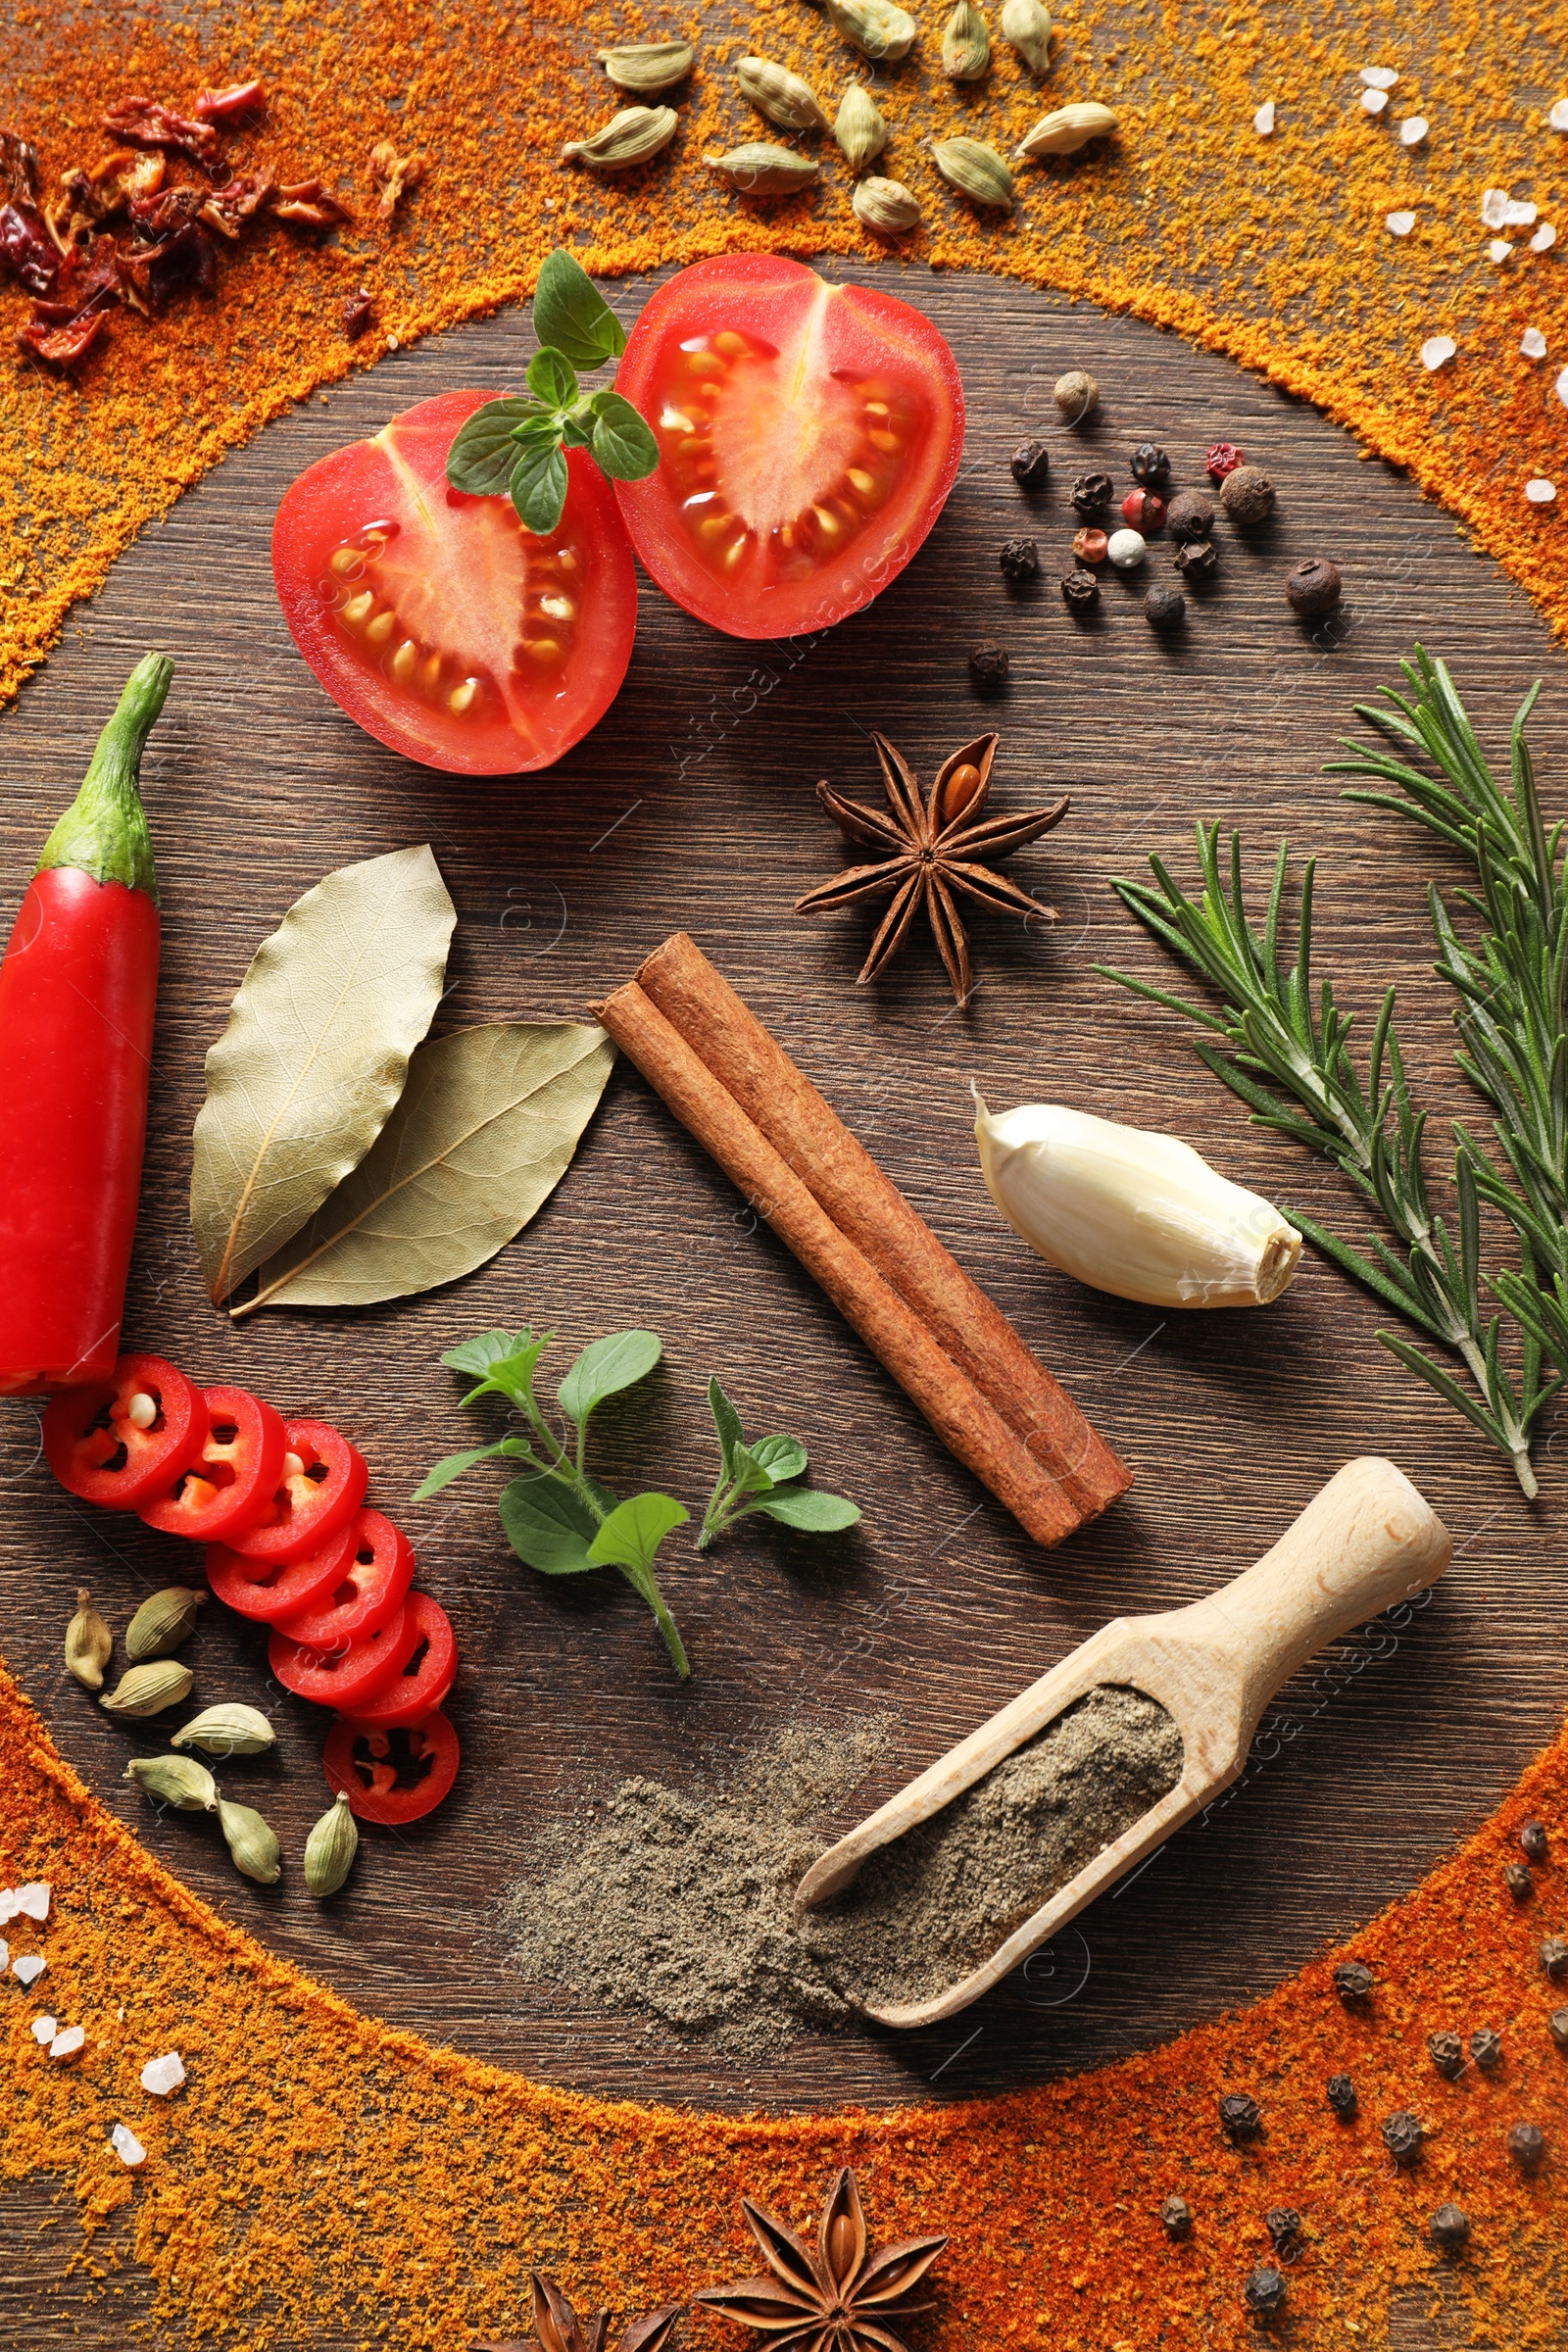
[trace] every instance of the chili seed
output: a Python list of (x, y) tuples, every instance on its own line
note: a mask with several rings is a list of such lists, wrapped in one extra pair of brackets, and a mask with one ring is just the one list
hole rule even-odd
[(1507, 2134), (1507, 2149), (1522, 2171), (1528, 2175), (1534, 2175), (1541, 2167), (1545, 2157), (1545, 2136), (1541, 2127), (1533, 2123), (1522, 2121), (1512, 2125)]
[(1121, 513), (1127, 525), (1149, 536), (1157, 533), (1163, 526), (1166, 515), (1165, 504), (1153, 491), (1136, 487), (1122, 502)]
[(1196, 539), (1177, 545), (1173, 559), (1176, 568), (1189, 580), (1200, 583), (1211, 578), (1217, 569), (1218, 552), (1214, 543), (1206, 539)]
[(1044, 487), (1049, 478), (1050, 465), (1049, 453), (1045, 444), (1037, 439), (1030, 439), (1019, 444), (1013, 453), (1010, 462), (1010, 469), (1014, 479), (1024, 488), (1033, 490)]
[(1434, 2066), (1441, 2076), (1449, 2081), (1457, 2079), (1464, 2066), (1464, 2049), (1458, 2034), (1449, 2030), (1432, 2034), (1428, 2041), (1428, 2052)]
[(1214, 504), (1204, 493), (1189, 491), (1180, 494), (1168, 504), (1166, 519), (1173, 537), (1180, 541), (1206, 540), (1210, 534), (1214, 518)]
[(1169, 481), (1171, 472), (1170, 459), (1165, 451), (1152, 443), (1145, 441), (1136, 446), (1130, 454), (1130, 468), (1134, 482), (1151, 487), (1160, 487)]
[(1375, 1981), (1371, 1968), (1364, 1961), (1352, 1960), (1337, 1964), (1333, 1973), (1334, 1989), (1344, 2004), (1349, 2006), (1366, 2000), (1371, 1995)]
[(1072, 555), (1081, 563), (1093, 565), (1102, 563), (1106, 558), (1108, 547), (1107, 535), (1100, 528), (1086, 527), (1075, 534), (1072, 544)]
[(1523, 1900), (1533, 1891), (1534, 1882), (1531, 1872), (1524, 1864), (1511, 1861), (1504, 1866), (1502, 1876), (1507, 1889), (1516, 1900)]
[(1004, 682), (1008, 673), (1009, 660), (1006, 650), (996, 641), (980, 641), (971, 648), (967, 661), (972, 680), (981, 690), (994, 690)]
[(1176, 2193), (1171, 2193), (1164, 2198), (1159, 2209), (1159, 2221), (1171, 2239), (1182, 2239), (1190, 2233), (1192, 2226), (1192, 2214), (1186, 2200)]
[(1547, 1859), (1548, 1847), (1547, 1836), (1544, 1823), (1538, 1819), (1532, 1818), (1524, 1823), (1519, 1833), (1519, 1843), (1528, 1860), (1534, 1863), (1544, 1863)]
[(1237, 445), (1222, 441), (1210, 446), (1206, 454), (1205, 468), (1211, 479), (1218, 483), (1245, 463), (1244, 454)]
[(1501, 2034), (1492, 2028), (1481, 2028), (1472, 2033), (1469, 2043), (1470, 2055), (1475, 2064), (1484, 2071), (1493, 2071), (1502, 2062), (1503, 2048)]
[(1540, 1949), (1541, 1965), (1548, 1977), (1555, 1980), (1568, 1975), (1568, 1942), (1558, 1936), (1548, 1936), (1543, 1940)]
[(1071, 504), (1080, 514), (1088, 517), (1110, 507), (1114, 501), (1115, 491), (1112, 477), (1105, 471), (1095, 471), (1076, 477), (1071, 495)]
[(1157, 582), (1147, 591), (1144, 602), (1145, 614), (1151, 626), (1161, 632), (1170, 632), (1182, 626), (1186, 612), (1186, 600), (1180, 591)]
[(1249, 2143), (1260, 2137), (1262, 2130), (1261, 2111), (1257, 2102), (1250, 2093), (1223, 2094), (1218, 2103), (1220, 2127), (1235, 2145)]
[(1341, 601), (1342, 579), (1338, 566), (1326, 559), (1312, 558), (1296, 566), (1289, 574), (1286, 585), (1287, 598), (1294, 611), (1305, 617), (1315, 617), (1333, 609)]
[(1287, 2298), (1287, 2282), (1279, 2271), (1269, 2266), (1259, 2266), (1250, 2273), (1244, 2286), (1244, 2299), (1250, 2311), (1266, 2318), (1277, 2314), (1283, 2307)]
[(1352, 2081), (1348, 2075), (1338, 2074), (1328, 2079), (1325, 2088), (1325, 2094), (1331, 2108), (1342, 2121), (1350, 2121), (1357, 2111), (1357, 2095)]
[(1470, 2235), (1470, 2223), (1462, 2210), (1452, 2203), (1444, 2203), (1433, 2213), (1428, 2228), (1429, 2238), (1434, 2245), (1445, 2252), (1459, 2252), (1466, 2246)]
[(1384, 2142), (1396, 2164), (1403, 2169), (1413, 2166), (1420, 2156), (1424, 2132), (1422, 2123), (1411, 2111), (1399, 2110), (1386, 2118), (1381, 2128)]
[(1568, 2004), (1553, 2011), (1547, 2019), (1548, 2030), (1552, 2038), (1559, 2048), (1568, 2050)]
[(1093, 572), (1082, 568), (1075, 568), (1062, 576), (1060, 585), (1063, 599), (1071, 612), (1086, 612), (1098, 606), (1100, 598), (1100, 583)]
[(1265, 2218), (1265, 2227), (1276, 2250), (1283, 2253), (1299, 2237), (1302, 2226), (1302, 2217), (1298, 2210), (1291, 2208), (1276, 2208), (1269, 2211)]
[(1040, 567), (1038, 546), (1032, 539), (1017, 537), (1004, 542), (1000, 552), (1000, 565), (1004, 578), (1015, 584), (1023, 583), (1037, 576)]

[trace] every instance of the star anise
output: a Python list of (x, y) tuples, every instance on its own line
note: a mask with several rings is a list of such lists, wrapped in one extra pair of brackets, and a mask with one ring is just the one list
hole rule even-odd
[(814, 2253), (781, 2221), (744, 2197), (741, 2208), (770, 2274), (700, 2292), (695, 2301), (763, 2333), (776, 2352), (906, 2352), (901, 2340), (888, 2324), (932, 2308), (929, 2302), (910, 2299), (949, 2241), (945, 2235), (906, 2240), (872, 2254), (854, 2173), (846, 2167), (837, 2175), (822, 2211)]
[[(604, 2352), (610, 2328), (610, 2313), (604, 2310), (595, 2313), (585, 2330), (568, 2300), (552, 2278), (536, 2273), (530, 2274), (533, 2325), (541, 2352)], [(629, 2319), (615, 2352), (663, 2352), (686, 2307), (678, 2305)], [(507, 2342), (475, 2345), (474, 2352), (529, 2352), (523, 2340)]]
[(795, 912), (814, 912), (891, 897), (858, 980), (867, 984), (892, 959), (922, 904), (960, 1005), (972, 995), (973, 982), (965, 933), (955, 901), (959, 893), (986, 906), (1055, 921), (1055, 909), (1040, 905), (1009, 879), (990, 871), (989, 861), (1005, 857), (1053, 828), (1066, 814), (1070, 801), (1009, 816), (984, 817), (999, 736), (992, 732), (960, 748), (941, 766), (927, 800), (906, 760), (882, 735), (872, 732), (891, 814), (847, 800), (822, 780), (816, 795), (848, 840), (884, 853), (877, 863), (855, 866), (800, 899)]

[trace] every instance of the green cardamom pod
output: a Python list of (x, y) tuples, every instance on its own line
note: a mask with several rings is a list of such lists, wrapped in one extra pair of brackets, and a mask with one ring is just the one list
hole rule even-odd
[(103, 1671), (113, 1652), (113, 1634), (105, 1621), (91, 1606), (87, 1588), (78, 1588), (76, 1612), (69, 1624), (65, 1642), (65, 1661), (71, 1673), (87, 1689), (95, 1690), (102, 1689)]
[(853, 210), (863, 224), (880, 235), (902, 235), (919, 223), (922, 216), (919, 205), (908, 189), (896, 180), (873, 175), (859, 181), (852, 196)]
[(916, 20), (891, 0), (824, 0), (826, 13), (837, 30), (868, 59), (896, 61), (906, 56), (917, 35)]
[(132, 1662), (165, 1656), (176, 1649), (194, 1630), (199, 1609), (206, 1603), (207, 1592), (175, 1585), (161, 1591), (142, 1603), (135, 1613), (125, 1635), (125, 1653)]
[(638, 106), (622, 110), (612, 121), (585, 140), (570, 142), (563, 150), (564, 161), (578, 161), (603, 171), (624, 170), (642, 164), (662, 151), (673, 137), (679, 120), (675, 110), (668, 107), (651, 108)]
[(191, 1757), (180, 1755), (159, 1755), (130, 1759), (122, 1777), (140, 1787), (151, 1798), (183, 1810), (213, 1810), (218, 1800), (216, 1784), (210, 1772)]
[(930, 142), (939, 173), (961, 194), (978, 204), (1010, 213), (1014, 204), (1012, 172), (998, 151), (984, 142), (965, 136)]
[(250, 1807), (232, 1803), (220, 1797), (218, 1803), (220, 1824), (226, 1843), (237, 1868), (259, 1885), (274, 1884), (281, 1872), (281, 1850), (278, 1839), (261, 1814)]
[(194, 1680), (189, 1667), (171, 1659), (156, 1659), (129, 1666), (113, 1692), (103, 1696), (98, 1703), (108, 1712), (138, 1719), (150, 1717), (187, 1697)]
[(1116, 129), (1118, 118), (1113, 111), (1096, 102), (1081, 102), (1054, 111), (1037, 122), (1015, 149), (1012, 161), (1034, 160), (1042, 156), (1071, 154), (1096, 138), (1106, 136)]
[(859, 172), (884, 150), (888, 136), (887, 125), (869, 91), (862, 84), (851, 83), (846, 89), (839, 106), (833, 128), (836, 141), (853, 171)]
[(662, 42), (623, 45), (599, 50), (598, 55), (612, 82), (623, 89), (643, 94), (657, 93), (682, 80), (691, 69), (695, 57), (691, 43), (673, 40)]
[(796, 131), (821, 131), (828, 128), (827, 117), (813, 91), (803, 78), (786, 68), (755, 55), (742, 56), (734, 71), (744, 94), (771, 122)]
[(304, 1876), (307, 1888), (313, 1895), (323, 1899), (336, 1893), (346, 1881), (359, 1849), (360, 1836), (347, 1793), (340, 1793), (331, 1809), (317, 1822), (307, 1839), (304, 1858)]
[(719, 157), (705, 153), (704, 160), (741, 193), (756, 196), (774, 196), (795, 193), (816, 179), (819, 168), (816, 161), (794, 151), (763, 142), (748, 142)]
[(1031, 72), (1037, 74), (1045, 73), (1049, 67), (1052, 19), (1042, 0), (1005, 0), (1001, 20), (1002, 34), (1017, 52)]
[(275, 1744), (276, 1735), (271, 1723), (260, 1710), (240, 1702), (225, 1702), (209, 1707), (172, 1736), (171, 1745), (177, 1750), (195, 1746), (217, 1756), (246, 1756), (260, 1753)]
[(989, 67), (991, 44), (986, 21), (972, 0), (956, 0), (944, 28), (942, 43), (942, 68), (951, 79), (973, 80), (982, 77)]

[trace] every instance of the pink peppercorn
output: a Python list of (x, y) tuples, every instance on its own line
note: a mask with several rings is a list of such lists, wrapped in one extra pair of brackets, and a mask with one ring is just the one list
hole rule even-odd
[(1149, 536), (1157, 533), (1163, 527), (1166, 512), (1164, 503), (1156, 493), (1139, 486), (1130, 492), (1123, 501), (1121, 511), (1128, 527)]
[(1212, 480), (1219, 482), (1245, 463), (1243, 451), (1237, 446), (1228, 442), (1218, 442), (1208, 449), (1205, 461), (1206, 471)]

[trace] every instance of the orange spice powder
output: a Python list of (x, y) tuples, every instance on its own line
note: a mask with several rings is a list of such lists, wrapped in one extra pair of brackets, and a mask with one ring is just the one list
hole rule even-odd
[[(207, 82), (260, 74), (271, 95), (266, 122), (238, 148), (292, 178), (317, 172), (356, 202), (360, 221), (318, 251), (272, 224), (224, 265), (219, 292), (147, 321), (123, 315), (74, 382), (17, 364), (0, 396), (0, 700), (12, 694), (122, 547), (209, 466), (292, 402), (411, 338), (523, 297), (551, 246), (570, 242), (589, 269), (614, 275), (740, 247), (884, 256), (850, 212), (851, 175), (829, 139), (817, 186), (785, 202), (737, 197), (704, 166), (703, 153), (772, 132), (740, 95), (729, 67), (749, 47), (802, 71), (832, 111), (849, 77), (872, 82), (893, 135), (879, 168), (914, 189), (926, 220), (886, 265), (917, 301), (919, 267), (986, 269), (1133, 312), (1229, 355), (1320, 405), (1446, 502), (1568, 634), (1568, 464), (1555, 505), (1527, 505), (1523, 485), (1563, 462), (1568, 415), (1555, 383), (1568, 356), (1568, 140), (1546, 127), (1548, 107), (1568, 89), (1568, 18), (1541, 3), (1503, 12), (1467, 0), (1435, 12), (1351, 0), (1317, 26), (1297, 5), (1090, 0), (1057, 30), (1051, 71), (1035, 82), (1000, 37), (985, 81), (950, 85), (937, 65), (940, 8), (906, 63), (873, 71), (802, 0), (760, 0), (752, 9), (609, 8), (542, 0), (452, 44), (444, 22), (414, 0), (246, 0), (224, 11), (221, 51), (193, 24), (23, 17), (6, 40), (16, 57), (2, 115), (39, 143), (48, 181), (103, 145), (95, 123), (105, 98), (135, 87), (180, 104)], [(562, 144), (606, 121), (621, 100), (594, 61), (600, 44), (682, 32), (700, 45), (674, 143), (654, 165), (611, 178), (561, 165)], [(938, 178), (925, 140), (961, 129), (1008, 151), (1043, 111), (1087, 96), (1118, 110), (1118, 137), (1019, 172), (1020, 210), (1008, 220), (975, 212)], [(387, 227), (373, 221), (368, 150), (381, 136), (427, 159), (428, 177)], [(1488, 186), (1533, 203), (1565, 239), (1540, 254), (1516, 225), (1498, 265), (1480, 209)], [(364, 281), (376, 297), (376, 328), (356, 346), (342, 333), (341, 302)], [(1361, 110), (1359, 68), (1384, 63), (1400, 76), (1381, 118)], [(1455, 338), (1457, 358), (1429, 374), (1419, 347), (1439, 332)], [(1402, 147), (1396, 125), (1414, 114), (1431, 123), (1423, 145)], [(1534, 364), (1519, 349), (1527, 326), (1544, 334), (1548, 354)], [(24, 298), (4, 286), (0, 319), (21, 322)], [(1251, 128), (1265, 98), (1277, 107), (1271, 138)], [(1407, 237), (1385, 228), (1390, 211), (1416, 214)]]

